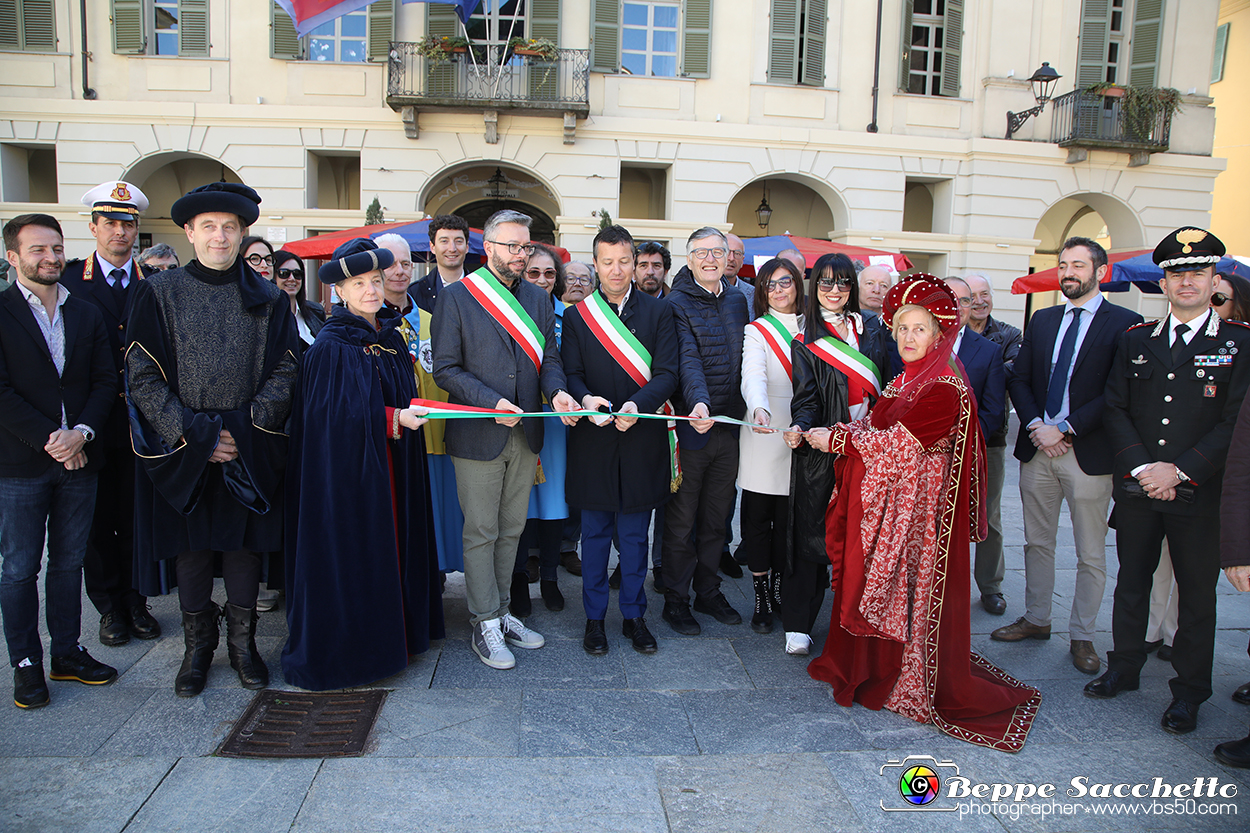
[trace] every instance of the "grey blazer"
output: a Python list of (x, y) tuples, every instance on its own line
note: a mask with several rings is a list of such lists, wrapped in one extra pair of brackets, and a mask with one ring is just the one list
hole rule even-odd
[[(502, 397), (529, 413), (542, 410), (542, 394), (550, 398), (567, 387), (555, 335), (555, 315), (550, 295), (522, 278), (516, 296), (545, 337), (545, 351), (540, 375), (532, 362), (508, 332), (492, 318), (462, 283), (456, 282), (439, 293), (431, 324), (434, 380), (449, 394), (449, 403), (492, 409)], [(490, 419), (449, 420), (445, 435), (447, 453), (460, 458), (483, 461), (495, 459), (504, 449), (511, 429)], [(522, 422), (530, 450), (536, 453), (543, 447), (543, 418), (524, 418)]]

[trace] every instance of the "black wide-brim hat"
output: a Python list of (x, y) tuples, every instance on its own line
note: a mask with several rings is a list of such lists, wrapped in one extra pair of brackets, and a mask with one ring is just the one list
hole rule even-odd
[(1215, 235), (1204, 229), (1193, 227), (1182, 227), (1167, 235), (1154, 250), (1152, 257), (1156, 265), (1165, 270), (1172, 271), (1194, 271), (1219, 262), (1226, 252), (1225, 245)]
[(394, 254), (387, 248), (379, 248), (373, 240), (365, 238), (356, 238), (343, 244), (334, 251), (332, 258), (321, 266), (318, 271), (318, 278), (322, 283), (335, 284), (356, 276), (390, 267), (394, 261)]
[(261, 198), (255, 190), (243, 184), (221, 181), (202, 186), (191, 191), (176, 201), (171, 208), (171, 219), (179, 226), (188, 225), (197, 215), (205, 213), (230, 213), (238, 216), (243, 226), (250, 226), (258, 220)]

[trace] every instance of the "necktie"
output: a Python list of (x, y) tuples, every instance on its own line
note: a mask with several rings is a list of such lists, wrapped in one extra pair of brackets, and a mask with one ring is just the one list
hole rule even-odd
[(111, 271), (109, 276), (112, 280), (111, 289), (120, 307), (124, 307), (126, 299), (126, 289), (123, 285), (123, 281), (126, 277), (126, 272), (119, 268), (115, 268)]
[(1048, 389), (1045, 409), (1048, 416), (1054, 418), (1061, 409), (1067, 385), (1069, 368), (1071, 364), (1080, 324), (1080, 315), (1084, 310), (1075, 306), (1072, 311), (1073, 319), (1064, 336), (1056, 363), (1053, 369)]
[(1183, 337), (1190, 329), (1187, 324), (1182, 323), (1177, 325), (1174, 330), (1175, 336), (1171, 350), (1172, 364), (1175, 366), (1179, 360), (1182, 353), (1187, 346)]

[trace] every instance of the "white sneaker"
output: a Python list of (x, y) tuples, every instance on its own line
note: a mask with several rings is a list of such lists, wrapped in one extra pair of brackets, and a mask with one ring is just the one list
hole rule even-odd
[(508, 613), (501, 618), (503, 636), (507, 643), (517, 647), (528, 649), (536, 649), (544, 646), (545, 640), (541, 634), (527, 628), (519, 619)]
[(499, 619), (491, 619), (482, 622), (474, 627), (471, 639), (471, 646), (482, 662), (489, 667), (502, 670), (506, 670), (515, 667), (515, 658), (509, 649), (505, 646)]
[(805, 656), (809, 655), (812, 639), (808, 634), (797, 632), (786, 632), (786, 640), (785, 653), (792, 655)]

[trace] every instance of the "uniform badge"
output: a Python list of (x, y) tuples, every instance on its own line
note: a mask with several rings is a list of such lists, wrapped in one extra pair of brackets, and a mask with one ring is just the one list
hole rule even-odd
[(1196, 372), (1196, 376), (1199, 378), (1204, 378), (1206, 374), (1205, 370), (1199, 368)]
[(121, 202), (131, 202), (131, 195), (126, 182), (118, 182), (112, 192), (110, 196), (114, 199)]
[(1214, 398), (1216, 395), (1216, 385), (1212, 383), (1204, 385), (1203, 390), (1203, 396), (1206, 398)]
[(1130, 360), (1135, 365), (1142, 365), (1147, 363), (1147, 360), (1143, 357), (1145, 356), (1140, 354), (1137, 358)]

